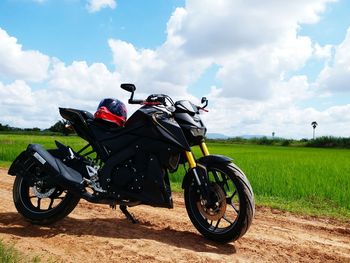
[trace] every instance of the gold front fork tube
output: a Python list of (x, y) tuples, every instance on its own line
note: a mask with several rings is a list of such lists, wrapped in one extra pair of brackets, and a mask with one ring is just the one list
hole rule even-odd
[(207, 147), (205, 143), (206, 142), (202, 142), (200, 145), (200, 148), (204, 156), (208, 156), (209, 154), (208, 148)]
[(188, 151), (184, 152), (186, 153), (186, 155), (190, 168), (195, 168), (196, 166), (196, 162), (192, 153), (193, 152)]

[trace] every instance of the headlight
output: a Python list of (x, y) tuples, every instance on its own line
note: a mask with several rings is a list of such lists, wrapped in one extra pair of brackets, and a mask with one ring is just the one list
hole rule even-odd
[(204, 134), (205, 136), (206, 130), (205, 128), (200, 128), (194, 127), (196, 128), (191, 128), (190, 130), (192, 135), (195, 137), (202, 136), (203, 138)]

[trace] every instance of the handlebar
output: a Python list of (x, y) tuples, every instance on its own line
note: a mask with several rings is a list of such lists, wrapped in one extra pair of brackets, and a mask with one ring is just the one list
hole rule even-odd
[(146, 100), (134, 99), (133, 98), (133, 93), (131, 97), (128, 101), (129, 104), (134, 104), (153, 105), (162, 105), (166, 106), (166, 101), (167, 97), (168, 99), (171, 103), (173, 106), (173, 103), (169, 96), (162, 94), (151, 94)]
[[(146, 100), (134, 99), (134, 93), (136, 89), (135, 85), (133, 84), (123, 83), (125, 84), (121, 84), (121, 88), (131, 93), (130, 99), (128, 101), (129, 104), (133, 104), (154, 105), (159, 105), (170, 106), (166, 104), (169, 102), (171, 106), (175, 106), (175, 104), (173, 100), (167, 95), (163, 94), (152, 94), (148, 96)], [(202, 104), (205, 104), (202, 106), (197, 106), (193, 105), (197, 108), (198, 112), (199, 110), (206, 111), (208, 111), (204, 109), (208, 106), (208, 101), (206, 97), (203, 97), (201, 101)]]
[(130, 104), (143, 104), (144, 102), (144, 100), (133, 99), (129, 99), (128, 102)]
[[(175, 104), (171, 98), (167, 95), (161, 94), (152, 94), (148, 96), (146, 100), (134, 99), (133, 98), (133, 93), (131, 97), (128, 101), (129, 104), (133, 104), (150, 105), (162, 105), (167, 106), (167, 105), (166, 101), (170, 102), (171, 106), (175, 106)], [(208, 100), (204, 97), (201, 102), (206, 104), (203, 106), (194, 105), (198, 111), (201, 110), (205, 112), (207, 112), (209, 111), (205, 109), (208, 104)]]

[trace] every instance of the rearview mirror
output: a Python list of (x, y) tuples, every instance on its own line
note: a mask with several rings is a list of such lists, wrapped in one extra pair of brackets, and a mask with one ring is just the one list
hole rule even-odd
[(202, 97), (201, 102), (201, 103), (205, 105), (201, 107), (203, 108), (203, 109), (207, 107), (208, 103), (208, 99), (206, 97)]
[(121, 83), (121, 88), (129, 92), (133, 92), (132, 93), (136, 90), (136, 86), (134, 84), (124, 83), (122, 85)]

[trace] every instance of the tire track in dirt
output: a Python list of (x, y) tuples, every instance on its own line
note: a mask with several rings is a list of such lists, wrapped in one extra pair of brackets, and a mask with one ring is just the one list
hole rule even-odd
[(128, 209), (138, 218), (139, 223), (134, 225), (127, 221), (119, 210), (115, 211), (104, 205), (96, 205), (81, 201), (69, 217), (49, 227), (34, 226), (27, 222), (16, 212), (12, 200), (12, 186), (14, 178), (6, 175), (6, 170), (0, 170), (0, 238), (7, 242), (15, 243), (17, 248), (28, 255), (37, 255), (45, 260), (50, 260), (58, 262), (158, 262), (330, 262), (350, 262), (350, 222), (339, 222), (331, 219), (303, 217), (263, 207), (257, 207), (257, 214), (250, 229), (246, 235), (235, 243), (223, 244), (217, 244), (203, 238), (195, 229), (188, 218), (181, 194), (175, 194), (174, 199), (174, 209), (164, 209), (145, 206), (140, 206)]

